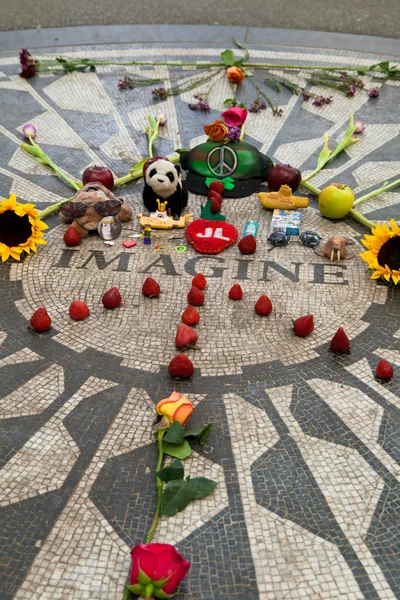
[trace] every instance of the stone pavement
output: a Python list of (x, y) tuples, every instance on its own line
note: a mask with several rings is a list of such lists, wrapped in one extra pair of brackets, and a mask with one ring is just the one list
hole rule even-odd
[[(119, 600), (130, 565), (129, 550), (143, 540), (155, 508), (154, 469), (157, 456), (149, 434), (155, 402), (177, 389), (196, 401), (191, 426), (214, 422), (214, 429), (205, 448), (199, 446), (186, 464), (192, 475), (205, 475), (219, 482), (216, 491), (174, 517), (162, 519), (154, 540), (173, 543), (193, 565), (178, 594), (179, 600), (357, 600), (400, 599), (400, 377), (400, 324), (399, 291), (371, 281), (360, 258), (332, 265), (292, 239), (288, 247), (267, 252), (270, 216), (256, 197), (224, 201), (224, 215), (241, 231), (249, 218), (259, 221), (257, 254), (244, 258), (234, 246), (215, 257), (198, 256), (190, 247), (181, 255), (174, 249), (179, 240), (162, 239), (166, 249), (158, 253), (153, 246), (124, 249), (119, 242), (141, 229), (135, 220), (124, 225), (123, 236), (107, 249), (97, 235), (88, 236), (78, 248), (66, 249), (62, 240), (66, 228), (55, 215), (48, 220), (47, 245), (23, 261), (1, 264), (0, 365), (0, 600)], [(203, 125), (217, 119), (231, 90), (222, 75), (210, 93), (211, 114), (205, 115), (188, 110), (192, 91), (154, 105), (149, 88), (121, 91), (116, 87), (123, 69), (105, 66), (94, 73), (42, 76), (28, 82), (19, 78), (16, 52), (0, 56), (0, 180), (2, 197), (11, 193), (42, 208), (71, 194), (66, 185), (18, 147), (25, 122), (36, 125), (39, 143), (70, 176), (77, 177), (91, 163), (104, 163), (121, 176), (146, 153), (145, 116), (162, 111), (169, 121), (156, 145), (156, 154), (168, 154), (178, 147), (191, 147), (204, 140)], [(318, 187), (339, 179), (362, 195), (399, 175), (399, 83), (385, 84), (375, 102), (360, 94), (349, 100), (332, 91), (334, 102), (320, 109), (286, 92), (270, 94), (284, 111), (280, 119), (269, 110), (248, 117), (246, 138), (273, 159), (293, 164), (305, 172), (314, 166), (325, 130), (334, 140), (345, 132), (351, 112), (367, 126), (363, 139), (314, 179)], [(209, 279), (198, 331), (200, 350), (188, 352), (197, 370), (190, 381), (173, 382), (166, 369), (175, 352), (174, 338), (192, 276), (201, 270)], [(191, 43), (68, 47), (56, 50), (63, 54), (127, 60), (156, 58), (214, 60), (226, 45)], [(251, 46), (256, 60), (365, 64), (378, 62), (383, 57), (362, 52), (271, 46)], [(365, 229), (350, 219), (336, 224), (321, 218), (315, 204), (304, 211), (302, 226), (327, 238), (338, 232), (353, 239), (359, 252)], [(360, 206), (368, 218), (381, 222), (400, 215), (400, 193), (392, 190)], [(167, 84), (192, 76), (192, 70), (129, 67), (125, 73), (161, 77)], [(39, 305), (47, 307), (53, 319), (53, 329), (41, 336), (26, 328), (29, 317)], [(327, 351), (330, 338), (341, 325), (352, 340), (352, 354), (337, 358)], [(310, 313), (315, 315), (316, 331), (307, 339), (294, 338), (290, 319)], [(125, 303), (118, 311), (105, 311), (100, 302), (103, 291), (117, 285)], [(391, 361), (397, 372), (389, 384), (378, 383), (372, 374), (380, 357)], [(77, 297), (87, 302), (92, 312), (85, 322), (70, 322), (68, 304)], [(158, 300), (144, 298), (139, 290), (148, 274), (159, 280), (163, 293)], [(275, 304), (268, 321), (254, 315), (253, 304), (265, 292)], [(142, 183), (121, 188), (121, 196), (140, 212)], [(245, 293), (242, 303), (229, 302), (227, 292), (234, 283), (240, 283)], [(189, 209), (197, 217), (202, 197), (190, 194)], [(240, 99), (250, 104), (256, 94), (246, 85)], [(55, 52), (45, 47), (34, 54), (44, 57)]]

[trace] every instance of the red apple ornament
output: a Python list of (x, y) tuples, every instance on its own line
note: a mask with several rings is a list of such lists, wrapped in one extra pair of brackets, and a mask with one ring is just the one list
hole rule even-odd
[(289, 165), (276, 164), (270, 171), (268, 177), (268, 187), (270, 192), (280, 191), (279, 190), (282, 185), (287, 185), (291, 188), (292, 192), (295, 192), (299, 186), (302, 178), (302, 176), (299, 170)]
[(82, 178), (83, 185), (92, 182), (98, 182), (102, 184), (111, 191), (114, 186), (114, 178), (111, 170), (106, 167), (102, 166), (94, 166), (87, 167), (83, 173)]

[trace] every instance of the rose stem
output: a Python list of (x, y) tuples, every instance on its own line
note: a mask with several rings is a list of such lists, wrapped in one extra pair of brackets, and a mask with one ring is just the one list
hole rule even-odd
[[(339, 67), (316, 65), (297, 65), (265, 63), (257, 63), (247, 62), (242, 65), (246, 68), (260, 68), (277, 69), (306, 70), (341, 71), (356, 71), (363, 75), (372, 69), (369, 67), (365, 67), (344, 65)], [(83, 63), (90, 67), (91, 65), (96, 66), (106, 65), (127, 66), (131, 65), (148, 66), (192, 66), (197, 67), (201, 66), (212, 67), (226, 67), (225, 63), (221, 62), (216, 62), (198, 61), (194, 62), (174, 61), (129, 61), (125, 62), (92, 60), (88, 63)], [(39, 70), (40, 66), (64, 68), (54, 61), (54, 65), (49, 64), (51, 61), (40, 63)], [(79, 65), (82, 59), (76, 59), (76, 64)]]
[(311, 184), (306, 181), (302, 180), (301, 179), (300, 186), (301, 186), (305, 188), (313, 194), (318, 197), (321, 192), (321, 190), (320, 190)]
[(373, 191), (361, 197), (354, 202), (353, 206), (355, 206), (365, 201), (386, 191), (391, 188), (396, 186), (400, 184), (400, 179), (397, 180), (389, 184), (385, 184), (380, 188)]
[(40, 212), (39, 213), (38, 217), (39, 219), (43, 219), (45, 218), (54, 212), (60, 209), (60, 207), (63, 203), (74, 200), (74, 197), (72, 197), (64, 200), (58, 203), (51, 205), (45, 209)]
[(158, 131), (160, 124), (161, 119), (158, 119), (157, 122), (157, 126), (156, 128), (149, 137), (149, 141), (148, 146), (149, 153), (148, 153), (150, 158), (153, 158), (153, 144), (156, 139), (157, 139), (158, 135)]
[[(155, 514), (150, 528), (146, 536), (145, 543), (149, 544), (152, 540), (154, 533), (159, 521), (161, 504), (163, 487), (163, 481), (156, 476), (157, 488), (157, 502)], [(157, 438), (158, 450), (159, 454), (156, 469), (157, 473), (161, 469), (164, 454), (163, 449), (163, 444), (162, 440), (165, 432), (165, 430), (159, 430), (157, 434)]]
[(376, 227), (376, 223), (373, 222), (369, 220), (360, 213), (357, 211), (353, 209), (352, 208), (349, 212), (350, 215), (355, 219), (365, 226), (372, 230), (372, 229)]

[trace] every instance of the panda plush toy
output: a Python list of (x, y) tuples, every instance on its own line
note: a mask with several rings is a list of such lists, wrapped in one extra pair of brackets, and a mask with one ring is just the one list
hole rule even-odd
[(188, 192), (184, 184), (181, 180), (180, 171), (180, 167), (174, 164), (165, 157), (158, 156), (150, 159), (143, 166), (144, 185), (143, 194), (143, 201), (146, 208), (150, 213), (158, 210), (157, 199), (161, 201), (167, 201), (167, 212), (175, 218), (180, 216), (183, 209), (187, 206), (188, 200)]

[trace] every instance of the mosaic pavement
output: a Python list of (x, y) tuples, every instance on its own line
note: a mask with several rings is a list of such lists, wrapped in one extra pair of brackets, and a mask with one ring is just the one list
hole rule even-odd
[[(400, 598), (400, 377), (383, 386), (372, 375), (380, 357), (400, 366), (400, 330), (399, 291), (371, 282), (360, 259), (332, 265), (293, 240), (286, 248), (267, 251), (270, 216), (255, 197), (224, 201), (224, 214), (241, 231), (249, 218), (259, 221), (257, 254), (244, 258), (234, 246), (211, 259), (194, 253), (190, 247), (181, 255), (173, 249), (179, 241), (164, 239), (165, 251), (143, 246), (125, 250), (119, 242), (140, 230), (136, 222), (128, 223), (115, 246), (107, 249), (95, 234), (77, 248), (65, 249), (62, 238), (66, 228), (55, 215), (49, 220), (48, 245), (20, 263), (1, 264), (0, 365), (0, 600), (117, 600), (122, 596), (132, 546), (142, 541), (155, 509), (155, 491), (152, 473), (156, 459), (149, 433), (155, 402), (178, 388), (198, 405), (191, 421), (193, 426), (212, 421), (215, 427), (206, 447), (197, 447), (187, 466), (193, 475), (205, 474), (219, 482), (215, 492), (159, 525), (154, 539), (173, 543), (193, 565), (177, 596), (181, 600), (334, 600), (384, 600)], [(218, 79), (210, 94), (211, 113), (205, 116), (188, 110), (189, 92), (154, 106), (148, 87), (124, 92), (116, 88), (122, 70), (106, 66), (96, 73), (42, 76), (29, 83), (19, 78), (15, 54), (0, 57), (0, 192), (43, 207), (71, 195), (66, 185), (18, 147), (24, 122), (37, 126), (39, 143), (71, 177), (77, 177), (91, 163), (106, 164), (121, 176), (146, 153), (145, 115), (163, 111), (169, 121), (156, 145), (157, 154), (169, 154), (177, 147), (191, 147), (204, 140), (202, 126), (218, 117), (231, 90), (223, 77)], [(272, 158), (295, 165), (305, 173), (314, 166), (325, 130), (335, 139), (345, 131), (351, 112), (367, 124), (364, 137), (314, 180), (318, 187), (339, 179), (362, 194), (399, 175), (400, 83), (382, 86), (376, 102), (360, 94), (349, 100), (332, 91), (334, 102), (320, 109), (284, 92), (270, 95), (284, 111), (280, 119), (268, 111), (248, 117), (247, 139)], [(171, 382), (166, 369), (175, 352), (174, 337), (191, 279), (199, 271), (205, 272), (209, 283), (198, 329), (200, 351), (189, 352), (197, 370), (190, 382)], [(66, 48), (62, 53), (126, 60), (158, 57), (213, 60), (221, 49), (176, 45)], [(266, 47), (252, 50), (253, 59), (370, 65), (382, 57), (328, 51)], [(302, 228), (318, 231), (325, 239), (337, 232), (354, 239), (358, 249), (365, 229), (351, 220), (336, 224), (321, 218), (314, 205), (304, 212)], [(380, 222), (400, 215), (400, 191), (391, 191), (362, 205), (362, 213)], [(166, 84), (194, 75), (166, 67), (150, 68), (130, 67), (125, 73), (162, 77)], [(54, 327), (41, 336), (26, 328), (32, 312), (43, 304), (50, 312)], [(352, 340), (352, 355), (336, 357), (327, 352), (330, 338), (341, 325)], [(315, 333), (307, 339), (294, 338), (290, 319), (312, 312), (316, 319)], [(125, 305), (117, 311), (105, 311), (100, 301), (103, 292), (114, 285), (120, 289)], [(77, 297), (87, 302), (92, 312), (85, 322), (70, 322), (67, 307)], [(271, 297), (275, 309), (267, 320), (254, 315), (253, 303), (264, 292)], [(148, 274), (161, 282), (161, 299), (145, 299), (139, 291)], [(142, 208), (140, 181), (120, 190), (137, 213)], [(246, 295), (241, 303), (228, 302), (227, 291), (238, 282)], [(189, 208), (197, 216), (202, 198), (190, 195)], [(248, 85), (239, 100), (254, 101), (254, 90)]]

